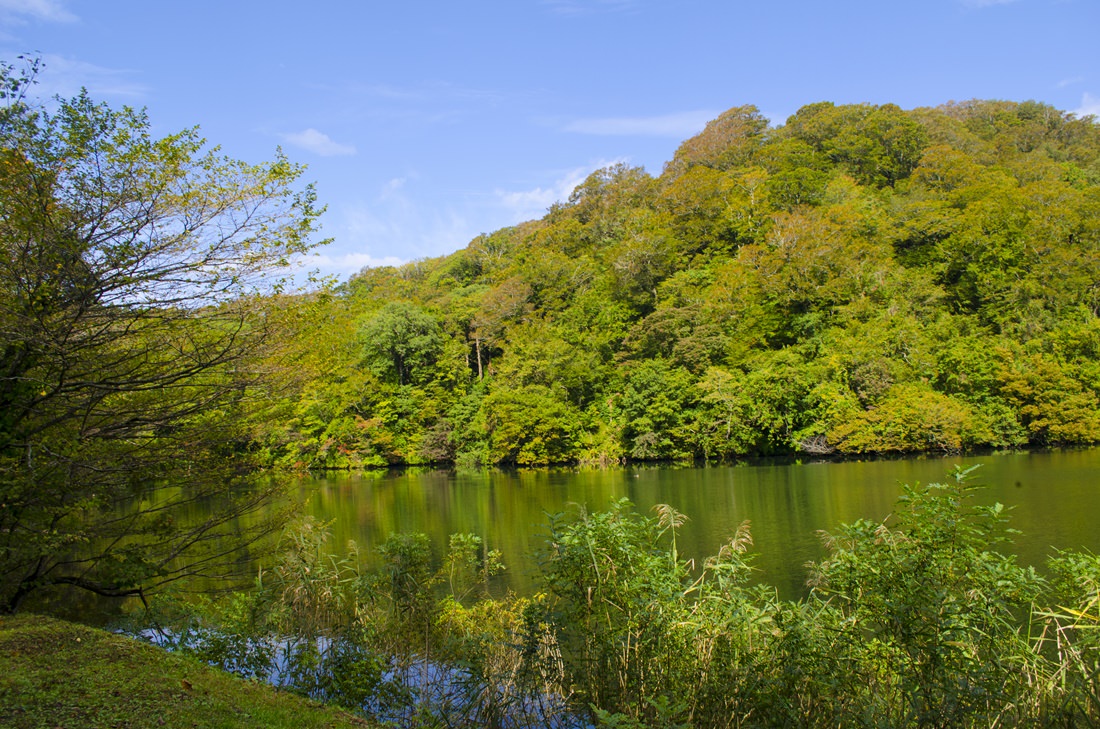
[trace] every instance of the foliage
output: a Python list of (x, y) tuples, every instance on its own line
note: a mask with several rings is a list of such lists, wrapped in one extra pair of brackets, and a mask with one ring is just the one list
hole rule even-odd
[[(257, 542), (284, 522), (277, 479), (256, 479), (257, 467), (346, 468), (448, 461), (462, 467), (729, 458), (772, 453), (878, 453), (1100, 442), (1100, 126), (1041, 104), (975, 101), (929, 109), (816, 103), (772, 127), (753, 106), (730, 109), (682, 145), (659, 177), (621, 163), (594, 173), (542, 218), (481, 236), (453, 255), (364, 271), (341, 286), (289, 294), (275, 272), (312, 246), (318, 213), (312, 189), (294, 189), (302, 169), (282, 158), (255, 166), (219, 156), (192, 129), (157, 140), (142, 112), (110, 109), (82, 95), (45, 110), (28, 101), (29, 72), (0, 67), (0, 607), (11, 612), (44, 586), (73, 586), (112, 596), (132, 595), (191, 576), (231, 577)], [(965, 472), (952, 483), (910, 488), (888, 522), (846, 524), (826, 539), (830, 555), (813, 569), (814, 590), (803, 601), (785, 602), (752, 580), (747, 523), (700, 566), (682, 561), (676, 543), (687, 518), (666, 504), (647, 517), (622, 501), (599, 513), (582, 507), (552, 518), (541, 564), (542, 593), (491, 598), (489, 585), (502, 560), (475, 535), (454, 535), (447, 555), (435, 555), (424, 535), (394, 535), (378, 550), (383, 569), (368, 571), (355, 544), (333, 553), (324, 526), (307, 522), (288, 530), (277, 558), (248, 592), (191, 601), (164, 598), (153, 605), (159, 641), (239, 674), (409, 726), (1060, 726), (1100, 723), (1096, 556), (1068, 553), (1053, 558), (1049, 585), (1001, 554), (1003, 509), (974, 506)]]
[(814, 585), (841, 615), (842, 645), (852, 678), (868, 688), (883, 722), (895, 725), (946, 726), (1003, 721), (1015, 708), (1004, 704), (1002, 696), (1025, 691), (1013, 682), (1024, 679), (1034, 660), (1016, 618), (1037, 598), (1041, 584), (1034, 572), (1015, 566), (1013, 559), (994, 551), (1005, 518), (1001, 504), (981, 508), (968, 503), (974, 488), (967, 480), (968, 471), (958, 471), (952, 483), (907, 488), (889, 525), (858, 521), (825, 538), (832, 554), (814, 569)]
[(645, 686), (655, 695), (662, 695), (671, 687), (675, 664), (689, 647), (675, 627), (682, 614), (678, 598), (685, 588), (686, 575), (674, 552), (670, 555), (656, 543), (662, 534), (655, 526), (660, 525), (671, 533), (682, 524), (682, 516), (667, 506), (657, 522), (637, 516), (623, 500), (606, 512), (591, 515), (581, 510), (570, 520), (551, 522), (550, 550), (543, 558), (543, 577), (546, 589), (553, 599), (547, 621), (557, 627), (567, 681), (577, 688), (579, 699), (606, 710), (626, 710), (635, 716), (647, 713), (636, 687)]
[(528, 465), (565, 461), (572, 448), (572, 433), (576, 416), (568, 405), (555, 398), (547, 388), (534, 385), (511, 391), (498, 391), (486, 397), (482, 404), (489, 443), (489, 462)]
[(890, 387), (873, 408), (861, 413), (830, 430), (828, 436), (832, 445), (842, 452), (857, 453), (875, 452), (882, 453), (897, 453), (931, 451), (956, 452), (972, 447), (978, 443), (995, 443), (980, 414), (965, 404), (920, 385), (906, 384)]
[(156, 643), (185, 652), (246, 678), (260, 678), (297, 693), (403, 725), (503, 726), (512, 717), (523, 716), (526, 726), (564, 726), (558, 680), (549, 666), (531, 664), (520, 644), (529, 637), (541, 661), (555, 651), (550, 634), (528, 622), (530, 601), (516, 598), (490, 599), (487, 586), (491, 577), (504, 568), (499, 552), (484, 550), (481, 538), (471, 534), (453, 534), (448, 552), (441, 561), (431, 553), (424, 534), (394, 534), (378, 549), (384, 566), (374, 573), (364, 570), (358, 548), (352, 542), (344, 554), (329, 553), (325, 526), (308, 520), (287, 531), (280, 561), (262, 574), (253, 591), (218, 600), (186, 601), (162, 594), (139, 620), (157, 624)]
[(272, 448), (275, 461), (339, 467), (431, 460), (476, 465), (739, 458), (746, 455), (941, 451), (1096, 443), (1100, 377), (1095, 346), (1100, 268), (1100, 127), (1041, 104), (973, 101), (908, 112), (893, 105), (808, 104), (780, 125), (770, 125), (753, 106), (730, 108), (681, 146), (658, 177), (622, 163), (594, 173), (542, 218), (476, 238), (463, 251), (399, 268), (366, 270), (336, 291), (330, 319), (293, 335), (307, 342), (338, 341), (355, 321), (365, 360), (342, 359), (342, 373), (320, 373), (302, 393), (303, 402), (342, 392), (353, 371), (366, 369), (377, 378), (370, 397), (342, 400), (344, 411), (319, 428), (293, 422)]
[(597, 513), (579, 506), (550, 518), (540, 562), (541, 590), (531, 598), (492, 597), (486, 585), (501, 561), (473, 535), (453, 535), (447, 556), (433, 556), (423, 535), (393, 535), (380, 550), (380, 570), (366, 571), (353, 544), (343, 556), (329, 553), (323, 528), (309, 522), (288, 533), (284, 556), (250, 593), (188, 607), (165, 625), (175, 646), (242, 675), (261, 676), (290, 689), (405, 726), (942, 727), (1091, 725), (1100, 719), (1100, 645), (1097, 640), (1100, 563), (1095, 555), (1067, 552), (1053, 557), (1048, 582), (998, 550), (1011, 535), (1003, 506), (978, 506), (970, 471), (957, 471), (947, 483), (906, 487), (893, 515), (881, 524), (858, 520), (824, 536), (829, 555), (811, 568), (811, 592), (798, 601), (779, 601), (771, 588), (753, 584), (750, 525), (742, 523), (713, 556), (696, 565), (682, 560), (676, 547), (688, 518), (667, 504), (641, 515), (624, 499)]
[(53, 112), (34, 106), (25, 96), (30, 81), (4, 65), (0, 70), (0, 363), (0, 607), (11, 612), (42, 586), (67, 585), (115, 596), (139, 594), (146, 588), (196, 574), (224, 576), (234, 570), (237, 556), (272, 528), (269, 520), (256, 514), (278, 495), (277, 487), (248, 480), (250, 437), (245, 426), (281, 384), (264, 363), (270, 341), (264, 311), (277, 271), (294, 255), (311, 249), (316, 210), (312, 189), (294, 190), (301, 168), (282, 158), (258, 166), (226, 158), (207, 148), (194, 128), (157, 140), (144, 113), (131, 109), (113, 110), (83, 95), (57, 102)]
[(426, 376), (430, 376), (443, 349), (442, 331), (432, 316), (417, 306), (404, 302), (389, 302), (362, 326), (360, 337), (364, 344), (364, 358), (373, 372), (380, 377), (394, 380), (398, 385), (421, 384)]
[(1054, 574), (1055, 588), (1051, 596), (1055, 602), (1044, 610), (1039, 611), (1043, 627), (1038, 640), (1038, 649), (1046, 653), (1054, 668), (1047, 679), (1047, 709), (1053, 716), (1062, 716), (1065, 724), (1077, 722), (1095, 724), (1100, 716), (1100, 591), (1100, 558), (1090, 553), (1063, 552), (1050, 559), (1048, 564)]

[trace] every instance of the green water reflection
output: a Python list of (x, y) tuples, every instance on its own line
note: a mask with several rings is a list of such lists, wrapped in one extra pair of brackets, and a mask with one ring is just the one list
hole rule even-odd
[(497, 587), (527, 594), (534, 589), (535, 554), (544, 542), (549, 515), (581, 503), (591, 510), (604, 509), (614, 500), (625, 496), (644, 512), (661, 502), (671, 504), (690, 518), (677, 539), (682, 555), (700, 560), (716, 552), (745, 518), (751, 521), (759, 580), (775, 586), (784, 598), (803, 595), (806, 562), (823, 556), (818, 532), (860, 518), (883, 520), (891, 512), (902, 483), (942, 481), (956, 466), (982, 465), (975, 475), (988, 486), (980, 498), (988, 504), (997, 501), (1013, 507), (1011, 525), (1022, 532), (1013, 546), (1022, 563), (1041, 566), (1053, 548), (1085, 548), (1100, 552), (1100, 533), (1094, 518), (1100, 511), (1100, 449), (1083, 450), (832, 463), (772, 464), (686, 468), (632, 468), (598, 471), (569, 470), (468, 473), (447, 472), (335, 474), (304, 480), (299, 487), (308, 513), (331, 523), (336, 546), (355, 539), (369, 553), (393, 532), (425, 532), (431, 537), (437, 555), (442, 553), (452, 532), (472, 532), (483, 536), (489, 548), (501, 550), (510, 569)]

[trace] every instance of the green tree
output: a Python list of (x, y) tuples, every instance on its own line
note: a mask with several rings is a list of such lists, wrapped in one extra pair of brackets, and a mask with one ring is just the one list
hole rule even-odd
[[(595, 172), (543, 218), (480, 236), (454, 255), (362, 272), (338, 291), (333, 324), (310, 330), (328, 353), (338, 340), (363, 351), (351, 321), (373, 322), (366, 363), (379, 379), (373, 396), (350, 391), (346, 370), (365, 364), (310, 351), (309, 362), (334, 362), (317, 386), (302, 390), (306, 413), (325, 413), (299, 442), (288, 432), (286, 450), (301, 446), (301, 463), (360, 464), (426, 459), (486, 463), (508, 456), (517, 440), (488, 415), (504, 406), (504, 389), (537, 388), (568, 413), (559, 424), (576, 438), (563, 457), (607, 464), (631, 458), (731, 457), (742, 453), (954, 449), (993, 445), (1081, 443), (1097, 440), (1093, 401), (1100, 395), (1099, 347), (1090, 344), (1100, 302), (1100, 127), (1036, 103), (974, 102), (905, 111), (894, 106), (811, 104), (774, 129), (751, 106), (729, 110), (684, 144), (657, 179), (638, 168), (620, 164)], [(403, 331), (381, 325), (399, 319), (395, 301), (408, 313)], [(507, 449), (490, 456), (491, 426)], [(435, 318), (418, 331), (410, 322)]]
[(768, 120), (753, 106), (743, 106), (729, 109), (707, 124), (704, 131), (684, 142), (677, 150), (672, 161), (666, 167), (665, 176), (674, 177), (684, 173), (696, 166), (703, 166), (718, 170), (726, 170), (746, 163), (763, 142), (768, 129)]
[(363, 341), (365, 359), (371, 371), (380, 377), (400, 385), (423, 383), (434, 374), (434, 366), (444, 350), (444, 335), (435, 317), (417, 305), (402, 301), (394, 301), (386, 304), (363, 325), (360, 334)]
[(692, 378), (689, 372), (662, 359), (652, 359), (630, 364), (625, 370), (622, 392), (615, 402), (626, 420), (624, 434), (630, 457), (640, 460), (650, 460), (684, 458), (690, 456), (689, 435), (690, 421), (695, 405)]
[(556, 398), (548, 388), (536, 384), (519, 388), (497, 390), (487, 397), (482, 405), (489, 442), (489, 457), (491, 462), (519, 465), (541, 465), (566, 462), (575, 457), (574, 433), (579, 416), (575, 409)]
[(802, 441), (807, 421), (813, 415), (811, 393), (815, 383), (821, 380), (821, 367), (804, 361), (792, 349), (763, 353), (747, 363), (748, 371), (731, 373), (718, 368), (709, 368), (698, 384), (703, 406), (699, 419), (700, 439), (707, 454), (721, 457), (749, 453), (780, 453), (793, 451)]
[(625, 235), (630, 217), (640, 209), (647, 207), (654, 197), (655, 182), (641, 167), (632, 167), (621, 163), (594, 172), (572, 192), (566, 204), (554, 205), (546, 219), (556, 225), (572, 220), (580, 223), (579, 237), (585, 243), (598, 249), (617, 242)]
[[(275, 491), (246, 484), (246, 436), (239, 425), (255, 407), (265, 375), (258, 363), (268, 333), (256, 294), (271, 286), (272, 272), (311, 247), (316, 214), (312, 189), (294, 190), (301, 169), (282, 158), (257, 166), (219, 156), (191, 129), (156, 140), (144, 114), (129, 108), (115, 111), (81, 94), (48, 113), (27, 102), (29, 78), (4, 65), (0, 75), (0, 297), (0, 605), (12, 611), (40, 587), (67, 585), (116, 596), (140, 593), (146, 587), (196, 574), (226, 574), (241, 551), (271, 527), (252, 512), (268, 505)], [(192, 517), (200, 504), (205, 515)]]
[(827, 101), (802, 107), (787, 123), (787, 133), (807, 142), (834, 162), (844, 165), (863, 183), (877, 187), (890, 186), (909, 175), (920, 161), (922, 152), (928, 143), (926, 130), (914, 119), (895, 105), (889, 104), (881, 106), (861, 105), (835, 106)]
[(934, 391), (922, 384), (907, 383), (890, 387), (876, 406), (838, 424), (829, 431), (828, 438), (841, 452), (906, 452), (933, 451), (956, 452), (981, 444), (990, 444), (994, 437), (985, 419), (970, 406), (951, 397)]
[(1043, 445), (1084, 444), (1100, 441), (1100, 403), (1095, 392), (1082, 386), (1081, 382), (1073, 376), (1073, 367), (1064, 365), (1053, 358), (1039, 354), (1028, 356), (1007, 356), (998, 374), (1002, 396), (1015, 407), (1032, 443)]
[(827, 156), (805, 141), (797, 138), (789, 138), (776, 141), (761, 151), (761, 160), (771, 174), (766, 180), (766, 190), (776, 206), (790, 210), (801, 205), (815, 205), (823, 200), (826, 187), (833, 174), (833, 164)]

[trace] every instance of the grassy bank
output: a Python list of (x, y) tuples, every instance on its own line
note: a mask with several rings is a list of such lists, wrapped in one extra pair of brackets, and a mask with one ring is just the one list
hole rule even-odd
[(265, 684), (248, 682), (209, 667), (192, 658), (163, 651), (130, 638), (50, 618), (31, 615), (0, 618), (0, 726), (16, 729), (23, 727), (320, 727), (333, 728), (374, 726), (355, 717), (277, 690)]

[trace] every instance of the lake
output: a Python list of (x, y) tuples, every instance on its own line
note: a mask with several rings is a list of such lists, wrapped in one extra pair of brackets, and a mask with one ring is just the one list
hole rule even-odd
[(805, 563), (824, 556), (818, 532), (861, 518), (883, 520), (890, 514), (902, 485), (946, 481), (955, 468), (981, 464), (974, 477), (985, 486), (978, 501), (1012, 506), (1010, 526), (1021, 531), (1012, 547), (1022, 563), (1041, 567), (1054, 548), (1100, 550), (1100, 448), (969, 456), (802, 463), (759, 462), (745, 465), (685, 467), (639, 466), (605, 470), (558, 469), (554, 470), (459, 472), (437, 470), (324, 474), (300, 481), (300, 493), (308, 513), (331, 524), (334, 552), (353, 539), (369, 554), (392, 533), (423, 532), (430, 536), (436, 556), (444, 554), (450, 533), (472, 532), (503, 553), (508, 570), (494, 586), (527, 595), (534, 591), (537, 554), (547, 535), (548, 515), (582, 505), (592, 512), (604, 509), (623, 496), (647, 514), (655, 504), (668, 503), (690, 518), (677, 537), (681, 555), (700, 562), (729, 540), (743, 519), (751, 522), (758, 582), (773, 585), (784, 599), (804, 595)]

